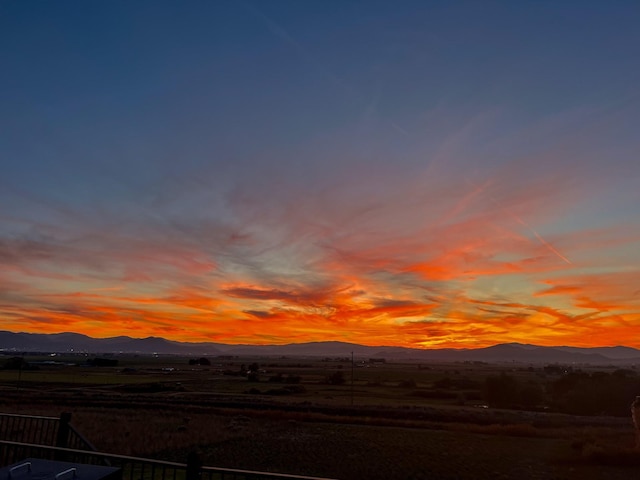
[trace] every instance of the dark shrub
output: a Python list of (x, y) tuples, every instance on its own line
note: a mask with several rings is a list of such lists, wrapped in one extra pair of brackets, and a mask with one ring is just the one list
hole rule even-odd
[(400, 382), (398, 385), (401, 388), (416, 388), (417, 384), (416, 384), (415, 380), (411, 379), (407, 379)]
[(344, 375), (342, 371), (337, 371), (332, 374), (326, 377), (326, 383), (330, 384), (331, 385), (341, 385), (345, 383), (345, 380)]
[(285, 380), (285, 383), (290, 384), (297, 384), (301, 383), (301, 376), (295, 375), (291, 375), (291, 374), (287, 376)]
[(116, 359), (99, 358), (95, 358), (93, 359), (89, 359), (87, 360), (87, 364), (98, 367), (113, 367), (118, 365), (118, 360)]

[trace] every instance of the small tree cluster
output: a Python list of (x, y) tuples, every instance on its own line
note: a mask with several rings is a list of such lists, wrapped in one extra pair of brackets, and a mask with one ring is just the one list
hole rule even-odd
[(88, 359), (87, 362), (88, 365), (98, 367), (114, 367), (118, 365), (118, 360), (116, 359), (100, 358), (95, 358), (91, 359)]
[(23, 357), (12, 357), (7, 359), (3, 365), (3, 369), (10, 370), (35, 370), (39, 367), (30, 365)]
[(246, 374), (248, 381), (253, 382), (259, 382), (259, 364), (255, 362), (251, 364), (250, 364), (247, 369)]
[(640, 378), (633, 370), (620, 369), (611, 373), (603, 372), (595, 372), (591, 373), (576, 371), (563, 376), (550, 384), (550, 390), (552, 406), (555, 410), (565, 413), (581, 415), (602, 415), (625, 416), (629, 415), (629, 406), (631, 402), (640, 392)]
[(484, 390), (485, 401), (490, 405), (498, 407), (523, 407), (527, 408), (534, 407), (542, 403), (544, 399), (544, 393), (543, 389), (538, 383), (532, 382), (522, 383), (516, 378), (503, 372), (499, 375), (488, 376), (485, 381)]
[(193, 365), (210, 366), (211, 364), (210, 360), (208, 358), (202, 357), (201, 358), (195, 359), (190, 359), (188, 363), (193, 366)]

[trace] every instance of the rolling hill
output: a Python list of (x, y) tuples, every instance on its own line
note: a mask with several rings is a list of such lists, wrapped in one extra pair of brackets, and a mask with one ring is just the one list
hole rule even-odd
[(369, 346), (335, 341), (277, 345), (233, 345), (207, 342), (195, 343), (173, 341), (158, 337), (136, 338), (125, 336), (106, 338), (95, 338), (75, 333), (40, 334), (0, 331), (0, 351), (6, 354), (26, 352), (69, 353), (89, 353), (93, 354), (108, 353), (169, 354), (201, 356), (231, 355), (236, 356), (273, 356), (322, 357), (349, 356), (353, 353), (357, 357), (382, 357), (392, 359), (415, 360), (429, 362), (476, 361), (495, 363), (513, 362), (524, 363), (628, 364), (640, 363), (640, 350), (622, 346), (584, 348), (567, 346), (549, 347), (515, 343), (494, 345), (490, 347), (474, 349), (417, 349), (401, 347)]

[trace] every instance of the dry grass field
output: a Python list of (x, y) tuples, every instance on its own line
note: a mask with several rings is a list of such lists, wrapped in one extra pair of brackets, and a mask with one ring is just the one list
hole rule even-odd
[[(485, 377), (507, 368), (488, 365), (436, 365), (426, 368), (406, 363), (355, 369), (353, 387), (350, 381), (350, 367), (302, 359), (266, 360), (258, 382), (248, 382), (246, 377), (222, 374), (254, 359), (234, 360), (233, 365), (189, 366), (185, 358), (123, 358), (117, 367), (90, 368), (75, 366), (42, 367), (36, 371), (0, 371), (0, 411), (8, 413), (60, 415), (61, 411), (73, 412), (73, 424), (102, 451), (178, 461), (184, 461), (188, 452), (197, 451), (206, 465), (330, 477), (344, 480), (529, 478), (552, 479), (626, 479), (640, 476), (640, 455), (632, 449), (634, 440), (629, 419), (608, 417), (579, 417), (541, 411), (525, 411), (484, 408), (480, 386)], [(468, 379), (439, 398), (414, 393), (434, 391), (432, 385), (444, 377)], [(286, 390), (287, 385), (268, 381), (276, 373), (301, 377), (294, 390)], [(344, 371), (347, 381), (338, 385), (327, 384), (326, 377), (334, 371)], [(542, 381), (539, 371), (522, 369), (512, 372), (527, 380)]]

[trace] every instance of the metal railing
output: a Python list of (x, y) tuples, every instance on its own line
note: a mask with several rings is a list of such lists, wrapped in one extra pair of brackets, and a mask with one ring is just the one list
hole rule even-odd
[(75, 463), (102, 465), (106, 464), (122, 469), (122, 480), (333, 480), (325, 478), (243, 470), (201, 466), (196, 455), (190, 455), (187, 463), (180, 463), (91, 451), (32, 444), (0, 440), (0, 464), (6, 466), (31, 457), (60, 460)]
[(31, 416), (1, 413), (0, 416), (0, 440), (16, 441), (27, 443), (47, 445), (56, 445), (60, 423), (60, 419), (55, 417), (35, 416)]
[(14, 441), (31, 444), (45, 445), (82, 450), (95, 450), (94, 446), (79, 432), (70, 424), (71, 413), (65, 412), (58, 417), (34, 416), (0, 413), (0, 440)]

